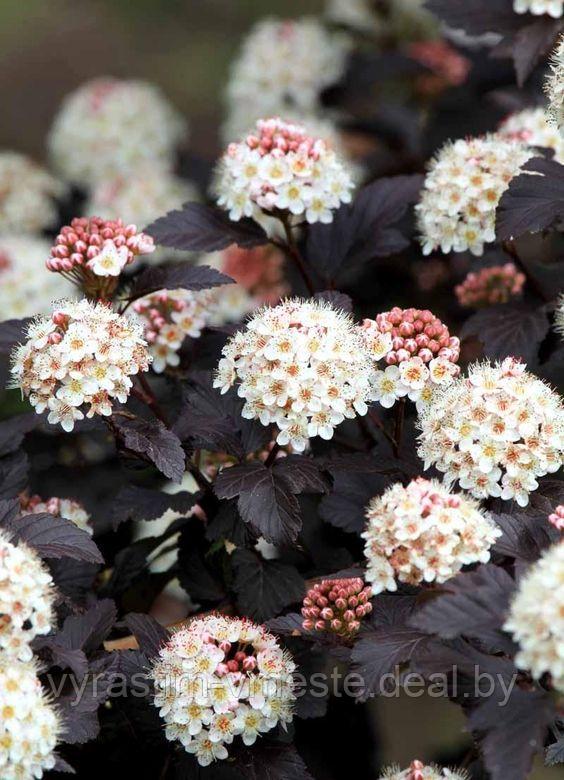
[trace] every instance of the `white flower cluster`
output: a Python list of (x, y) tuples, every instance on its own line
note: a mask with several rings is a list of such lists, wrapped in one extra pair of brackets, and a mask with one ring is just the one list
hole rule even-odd
[(179, 351), (186, 337), (198, 338), (208, 322), (212, 305), (212, 297), (209, 291), (193, 291), (181, 289), (171, 291), (165, 290), (154, 293), (135, 302), (134, 308), (144, 328), (144, 336), (149, 346), (149, 353), (152, 359), (152, 369), (157, 373), (161, 373), (169, 366), (178, 366), (180, 361)]
[(46, 513), (69, 520), (74, 523), (77, 527), (91, 535), (93, 534), (93, 529), (90, 516), (82, 504), (75, 500), (66, 498), (52, 497), (44, 501), (39, 496), (35, 495), (25, 499), (21, 500), (22, 514), (39, 514)]
[(560, 133), (564, 138), (564, 36), (562, 36), (551, 58), (551, 69), (545, 84), (545, 91), (547, 95), (549, 103), (548, 113), (551, 120), (558, 128)]
[(53, 123), (48, 141), (53, 166), (63, 178), (80, 186), (91, 186), (108, 178), (135, 173), (139, 166), (149, 162), (167, 169), (172, 168), (176, 149), (186, 136), (187, 129), (186, 122), (169, 103), (158, 87), (146, 82), (101, 78), (88, 82), (66, 97)]
[(366, 414), (373, 365), (362, 335), (349, 316), (322, 302), (289, 299), (275, 307), (261, 309), (250, 319), (245, 330), (238, 331), (225, 345), (214, 384), (223, 394), (238, 381), (238, 395), (246, 401), (241, 415), (248, 419), (259, 419), (263, 425), (276, 424), (279, 429), (277, 442), (282, 445), (290, 443), (296, 451), (304, 451), (311, 437), (332, 438), (334, 430), (344, 419)]
[(37, 414), (49, 409), (48, 423), (59, 424), (68, 432), (73, 430), (75, 421), (98, 414), (108, 417), (112, 412), (112, 400), (126, 403), (132, 384), (130, 376), (148, 370), (150, 360), (142, 334), (142, 325), (130, 318), (113, 312), (109, 306), (103, 303), (94, 304), (83, 298), (81, 302), (63, 301), (58, 304), (52, 316), (36, 318), (28, 328), (26, 343), (16, 348), (12, 356), (12, 373), (15, 383), (29, 399)]
[(416, 209), (423, 253), (427, 255), (439, 249), (444, 253), (469, 251), (476, 256), (483, 255), (484, 245), (495, 241), (496, 209), (502, 194), (507, 189), (512, 178), (518, 174), (522, 166), (535, 155), (534, 151), (518, 141), (509, 140), (494, 133), (484, 137), (448, 142), (430, 163), (420, 202), (416, 205)]
[(177, 632), (163, 648), (153, 670), (155, 686), (155, 702), (166, 724), (166, 736), (171, 741), (179, 740), (187, 751), (194, 754), (201, 766), (209, 765), (213, 761), (228, 758), (227, 746), (239, 735), (246, 746), (252, 745), (260, 735), (271, 730), (280, 723), (283, 727), (292, 720), (293, 700), (293, 673), (296, 667), (290, 655), (278, 645), (276, 638), (265, 629), (246, 620), (214, 615), (193, 620), (188, 627)]
[(278, 117), (258, 121), (254, 130), (241, 142), (230, 144), (220, 162), (216, 186), (219, 205), (228, 211), (231, 219), (237, 221), (244, 217), (261, 217), (262, 213), (285, 212), (295, 222), (332, 222), (334, 209), (351, 200), (352, 178), (335, 153), (323, 139), (309, 135), (305, 127), (285, 122)]
[(251, 30), (244, 42), (239, 56), (233, 63), (227, 88), (227, 100), (229, 113), (235, 109), (239, 115), (247, 114), (247, 130), (253, 119), (294, 110), (301, 112), (310, 112), (318, 105), (319, 97), (323, 90), (339, 81), (344, 73), (351, 42), (343, 33), (329, 33), (315, 17), (304, 17), (300, 19), (283, 20), (272, 18), (261, 19)]
[(48, 571), (32, 549), (23, 544), (14, 545), (4, 535), (0, 534), (0, 659), (28, 661), (32, 658), (30, 643), (36, 636), (49, 633), (53, 619), (53, 581)]
[(507, 357), (501, 364), (479, 363), (470, 365), (467, 377), (462, 377), (437, 395), (429, 407), (420, 412), (419, 422), (421, 433), (418, 452), (425, 462), (425, 469), (434, 464), (448, 484), (457, 482), (479, 499), (493, 496), (508, 500), (514, 499), (520, 506), (527, 506), (530, 493), (538, 487), (537, 477), (558, 471), (564, 460), (564, 406), (560, 397), (545, 383), (525, 370), (525, 365)]
[(535, 15), (548, 15), (554, 18), (561, 18), (564, 14), (564, 0), (513, 0), (513, 8), (515, 12), (520, 14), (529, 13)]
[(29, 158), (16, 152), (5, 151), (0, 153), (0, 234), (12, 233), (16, 234), (37, 233), (54, 225), (58, 214), (55, 199), (65, 194), (65, 187), (45, 170)]
[(530, 670), (533, 676), (538, 679), (547, 672), (551, 674), (554, 686), (564, 693), (564, 589), (563, 585), (564, 569), (564, 542), (560, 542), (548, 549), (538, 561), (534, 564), (520, 581), (517, 593), (511, 605), (508, 617), (503, 628), (512, 634), (520, 649), (514, 660), (520, 668)]
[(52, 302), (64, 295), (69, 297), (73, 295), (74, 287), (62, 277), (53, 275), (45, 267), (45, 261), (49, 254), (50, 248), (49, 243), (39, 238), (23, 235), (0, 235), (0, 310), (2, 319), (20, 318), (50, 311)]
[(366, 579), (371, 583), (374, 594), (397, 589), (396, 578), (405, 583), (416, 585), (422, 582), (444, 582), (457, 574), (464, 565), (489, 561), (491, 547), (502, 531), (481, 511), (477, 502), (469, 497), (452, 493), (438, 481), (417, 478), (406, 487), (399, 483), (392, 486), (381, 496), (373, 498), (367, 508), (368, 527), (362, 536), (366, 541), (365, 554), (367, 561)]
[[(126, 225), (131, 223), (143, 227), (147, 226), (156, 219), (170, 211), (181, 207), (185, 202), (198, 200), (198, 192), (193, 184), (174, 175), (160, 165), (148, 161), (125, 175), (108, 177), (99, 182), (93, 190), (85, 211), (86, 215), (98, 215), (107, 219), (121, 218)], [(152, 255), (151, 261), (154, 262), (174, 252), (163, 248)]]
[(414, 760), (407, 769), (401, 770), (399, 766), (392, 766), (386, 769), (378, 780), (469, 780), (469, 775), (463, 770), (452, 770), (440, 767), (434, 764), (428, 765), (424, 765), (422, 761)]
[(30, 780), (43, 777), (43, 772), (48, 771), (54, 767), (56, 761), (54, 752), (61, 728), (56, 712), (47, 699), (33, 665), (29, 663), (11, 663), (2, 658), (0, 665), (0, 773), (2, 780)]
[(528, 145), (550, 149), (554, 151), (554, 158), (557, 162), (564, 163), (564, 139), (551, 122), (547, 111), (541, 107), (528, 108), (510, 115), (500, 124), (497, 131), (498, 135), (515, 141), (519, 141)]

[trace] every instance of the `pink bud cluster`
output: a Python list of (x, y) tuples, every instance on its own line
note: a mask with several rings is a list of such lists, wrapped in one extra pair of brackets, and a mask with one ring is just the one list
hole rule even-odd
[[(395, 307), (390, 311), (378, 314), (375, 321), (376, 326), (380, 332), (389, 332), (392, 337), (392, 348), (384, 358), (389, 365), (394, 365), (418, 356), (424, 363), (428, 363), (434, 358), (439, 356), (454, 363), (458, 362), (460, 347), (460, 342), (458, 338), (450, 336), (448, 328), (430, 310), (420, 310), (413, 308), (403, 309)], [(373, 321), (366, 319), (362, 325), (366, 328), (371, 328)]]
[(521, 293), (526, 279), (525, 275), (518, 270), (514, 263), (507, 263), (482, 269), (477, 272), (470, 272), (466, 277), (463, 282), (455, 287), (455, 293), (461, 306), (477, 308), (484, 307), (500, 303), (505, 303)]
[(433, 91), (435, 87), (442, 86), (441, 82), (445, 85), (458, 86), (464, 83), (470, 70), (471, 64), (467, 58), (461, 55), (445, 40), (437, 39), (438, 40), (419, 41), (412, 43), (408, 48), (409, 56), (429, 69), (435, 77), (435, 81), (423, 76), (419, 83), (429, 91)]
[[(124, 225), (123, 220), (106, 220), (99, 217), (77, 217), (72, 220), (70, 225), (64, 226), (56, 238), (46, 265), (49, 271), (69, 274), (80, 282), (85, 274), (91, 273), (97, 276), (116, 275), (126, 265), (132, 263), (137, 255), (149, 254), (154, 251), (154, 242), (150, 236), (137, 230), (135, 225)], [(108, 254), (108, 267), (104, 267), (99, 258), (104, 254)], [(117, 258), (118, 268), (114, 269)]]
[(560, 505), (555, 508), (554, 512), (549, 515), (548, 520), (556, 529), (560, 531), (564, 531), (564, 505)]
[(370, 586), (366, 586), (361, 578), (349, 578), (345, 579), (325, 580), (316, 584), (309, 590), (303, 602), (302, 613), (304, 630), (311, 631), (325, 631), (334, 633), (343, 638), (349, 638), (357, 632), (360, 627), (361, 620), (373, 610), (370, 601), (372, 590)]
[(159, 291), (135, 302), (134, 308), (144, 325), (144, 336), (149, 346), (149, 352), (152, 357), (152, 368), (157, 373), (161, 373), (169, 366), (178, 366), (180, 361), (179, 351), (186, 337), (198, 338), (209, 319), (212, 300), (209, 291), (193, 291), (180, 289)]

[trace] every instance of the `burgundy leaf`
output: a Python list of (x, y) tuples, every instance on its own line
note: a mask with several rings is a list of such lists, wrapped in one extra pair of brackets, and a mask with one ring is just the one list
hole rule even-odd
[(186, 515), (198, 500), (198, 494), (194, 494), (183, 491), (173, 494), (166, 493), (162, 491), (129, 485), (120, 490), (112, 502), (112, 514), (113, 528), (115, 529), (122, 523), (128, 520), (143, 521), (151, 521), (159, 519), (169, 510), (182, 515)]
[(541, 58), (551, 51), (558, 35), (562, 28), (562, 20), (544, 16), (522, 28), (516, 33), (513, 43), (513, 57), (517, 78), (518, 86), (521, 88)]
[(409, 621), (411, 626), (425, 632), (435, 634), (444, 639), (450, 639), (461, 636), (476, 637), (494, 649), (501, 649), (513, 655), (515, 649), (511, 640), (502, 631), (502, 626), (508, 610), (510, 600), (515, 590), (515, 583), (512, 577), (498, 566), (487, 565), (480, 567), (475, 571), (460, 574), (443, 586), (446, 592), (423, 606)]
[(564, 218), (564, 166), (552, 160), (541, 158), (533, 158), (524, 167), (524, 171), (512, 180), (509, 187), (502, 196), (499, 203), (496, 220), (496, 232), (499, 239), (506, 240), (516, 238), (528, 232), (537, 232), (552, 227)]
[(179, 439), (173, 432), (169, 430), (158, 420), (149, 421), (141, 418), (129, 418), (113, 417), (114, 424), (123, 440), (126, 448), (143, 456), (151, 462), (167, 477), (175, 482), (180, 483), (185, 472), (185, 456)]
[(289, 605), (301, 601), (305, 595), (305, 581), (293, 566), (276, 561), (266, 561), (251, 550), (238, 550), (233, 553), (232, 560), (234, 571), (233, 587), (237, 595), (237, 603), (241, 613), (261, 622), (276, 615)]
[(226, 212), (217, 208), (198, 203), (187, 203), (179, 210), (171, 211), (148, 226), (145, 232), (152, 236), (158, 245), (184, 250), (207, 252), (221, 250), (234, 243), (244, 248), (251, 248), (268, 242), (268, 237), (262, 228), (251, 219), (243, 219), (237, 222), (231, 220)]
[(24, 319), (11, 319), (0, 322), (0, 354), (9, 354), (16, 345), (24, 341), (26, 332), (32, 318), (26, 318)]
[(149, 659), (155, 658), (159, 653), (160, 648), (169, 639), (169, 633), (166, 628), (149, 615), (131, 612), (124, 617), (124, 622), (128, 628), (138, 641), (139, 647), (143, 654)]
[(170, 290), (183, 289), (197, 291), (233, 283), (233, 279), (215, 269), (204, 265), (196, 266), (185, 263), (181, 264), (147, 268), (136, 278), (128, 298), (134, 300), (159, 290)]
[(478, 35), (488, 32), (493, 32), (503, 34), (512, 33), (535, 19), (529, 14), (522, 15), (515, 13), (513, 9), (513, 0), (426, 0), (425, 4), (427, 8), (450, 27), (463, 30), (471, 35)]
[(2, 521), (2, 526), (11, 536), (15, 543), (23, 542), (35, 549), (41, 558), (70, 558), (91, 563), (103, 563), (103, 558), (95, 543), (87, 532), (79, 528), (69, 519), (44, 513), (16, 517)]
[(41, 422), (41, 417), (33, 412), (29, 412), (12, 417), (7, 420), (0, 422), (0, 457), (13, 452), (19, 448), (28, 432), (32, 431)]
[(544, 307), (534, 308), (526, 304), (513, 303), (487, 307), (470, 316), (463, 326), (460, 332), (461, 337), (477, 336), (483, 344), (485, 356), (495, 360), (501, 360), (508, 356), (521, 357), (526, 363), (534, 363), (537, 358), (539, 348), (549, 329), (549, 321)]

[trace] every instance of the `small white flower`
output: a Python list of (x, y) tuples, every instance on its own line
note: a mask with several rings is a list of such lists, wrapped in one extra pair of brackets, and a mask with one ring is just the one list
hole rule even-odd
[(128, 261), (128, 250), (126, 246), (117, 247), (111, 239), (107, 239), (104, 243), (100, 251), (89, 263), (90, 269), (98, 276), (119, 276)]
[(371, 384), (371, 399), (377, 401), (385, 408), (392, 408), (398, 399), (406, 396), (410, 389), (402, 382), (400, 371), (397, 365), (390, 365), (383, 371), (376, 371)]

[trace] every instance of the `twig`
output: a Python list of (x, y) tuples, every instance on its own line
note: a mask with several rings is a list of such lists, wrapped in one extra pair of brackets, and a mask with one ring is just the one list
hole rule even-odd
[(370, 419), (383, 434), (388, 441), (389, 441), (393, 448), (397, 448), (397, 443), (395, 438), (388, 432), (384, 424), (380, 419), (376, 412), (372, 409), (369, 409), (368, 412)]
[(394, 436), (394, 443), (393, 448), (395, 457), (400, 458), (400, 450), (403, 433), (405, 414), (405, 407), (406, 405), (405, 398), (400, 398), (396, 407), (396, 412)]
[(297, 267), (308, 290), (311, 297), (315, 294), (315, 289), (312, 281), (303, 259), (296, 244), (288, 218), (285, 214), (281, 214), (279, 217), (284, 229), (286, 240), (286, 244), (277, 243), (278, 246), (284, 248), (287, 253)]
[(272, 447), (264, 463), (267, 468), (271, 466), (274, 462), (280, 449), (280, 445), (276, 442), (275, 442)]

